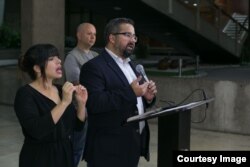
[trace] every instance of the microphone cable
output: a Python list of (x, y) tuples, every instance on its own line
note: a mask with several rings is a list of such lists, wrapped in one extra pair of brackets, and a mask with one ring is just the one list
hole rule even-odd
[[(169, 109), (171, 107), (183, 105), (187, 100), (195, 94), (195, 93), (200, 92), (202, 93), (203, 99), (201, 100), (207, 100), (207, 96), (204, 90), (205, 89), (196, 89), (194, 90), (186, 97), (180, 102), (179, 103), (175, 105), (176, 104), (172, 101), (168, 101), (163, 99), (159, 99), (159, 102), (164, 102), (162, 103), (168, 104)], [(191, 119), (191, 123), (201, 123), (205, 121), (206, 117), (207, 114), (206, 114), (208, 107), (208, 103), (205, 104), (206, 106), (204, 110), (199, 111), (202, 113), (202, 111), (204, 111), (203, 114), (202, 118), (201, 119), (196, 121), (192, 120), (192, 117)], [(157, 107), (158, 107), (158, 105), (154, 105)]]

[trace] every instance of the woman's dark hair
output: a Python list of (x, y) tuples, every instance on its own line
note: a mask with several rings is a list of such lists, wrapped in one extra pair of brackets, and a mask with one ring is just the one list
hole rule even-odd
[(23, 72), (27, 72), (32, 80), (35, 80), (37, 76), (36, 77), (36, 73), (33, 68), (35, 64), (36, 65), (39, 66), (41, 71), (41, 75), (44, 81), (45, 80), (46, 80), (45, 68), (47, 64), (49, 57), (59, 56), (59, 52), (57, 48), (53, 45), (49, 44), (38, 44), (31, 46), (26, 52), (24, 55), (19, 58), (19, 62), (18, 63), (19, 67)]
[(110, 20), (106, 26), (104, 32), (104, 36), (105, 44), (107, 44), (109, 40), (109, 36), (110, 34), (119, 33), (121, 23), (122, 24), (130, 24), (134, 26), (134, 21), (132, 19), (126, 18), (115, 18), (111, 20)]

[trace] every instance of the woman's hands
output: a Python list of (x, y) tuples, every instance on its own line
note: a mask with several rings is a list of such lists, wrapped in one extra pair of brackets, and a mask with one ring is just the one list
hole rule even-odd
[(52, 117), (54, 121), (55, 125), (56, 124), (64, 112), (68, 105), (72, 103), (73, 96), (73, 92), (75, 92), (75, 94), (77, 105), (77, 117), (82, 121), (84, 121), (86, 116), (86, 102), (88, 98), (88, 93), (86, 89), (82, 85), (78, 85), (74, 86), (73, 84), (69, 82), (65, 82), (65, 83), (62, 88), (62, 99), (60, 103), (52, 110)]
[(73, 84), (69, 82), (65, 82), (65, 83), (62, 88), (62, 94), (63, 92), (62, 101), (63, 102), (68, 105), (72, 102), (73, 91), (74, 93), (75, 91), (76, 102), (77, 100), (78, 105), (84, 105), (84, 107), (88, 98), (88, 94), (87, 90), (84, 86), (80, 85), (78, 85), (74, 86)]
[(86, 117), (86, 103), (88, 98), (88, 94), (87, 90), (84, 86), (80, 85), (76, 85), (75, 88), (75, 96), (77, 103), (77, 117), (82, 121), (84, 121)]
[(67, 105), (68, 106), (72, 101), (72, 95), (75, 90), (76, 90), (75, 86), (71, 83), (69, 82), (65, 82), (65, 83), (62, 88), (62, 103)]
[(84, 86), (80, 85), (76, 85), (78, 86), (75, 86), (75, 94), (76, 100), (79, 106), (80, 105), (84, 105), (85, 107), (88, 98), (88, 94), (87, 90)]

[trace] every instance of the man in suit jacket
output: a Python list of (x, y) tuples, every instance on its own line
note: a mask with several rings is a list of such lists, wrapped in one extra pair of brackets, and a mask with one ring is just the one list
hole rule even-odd
[(89, 96), (87, 104), (89, 125), (88, 127), (86, 147), (84, 157), (87, 162), (89, 167), (136, 167), (138, 164), (140, 156), (144, 156), (149, 161), (149, 128), (146, 121), (124, 124), (127, 118), (144, 112), (145, 108), (155, 101), (156, 87), (154, 81), (143, 82), (142, 77), (138, 75), (128, 57), (133, 53), (137, 39), (135, 33), (133, 20), (126, 18), (114, 18), (106, 26), (104, 36), (105, 34), (106, 46), (103, 52), (97, 57), (88, 62), (81, 68), (80, 79), (80, 83), (84, 85), (88, 90)]

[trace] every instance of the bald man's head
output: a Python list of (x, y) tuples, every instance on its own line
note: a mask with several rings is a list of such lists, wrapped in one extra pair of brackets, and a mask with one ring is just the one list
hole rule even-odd
[(88, 50), (95, 44), (96, 38), (96, 29), (94, 25), (90, 23), (84, 23), (80, 24), (77, 28), (77, 33), (76, 33), (78, 44), (77, 42), (77, 46), (81, 48), (81, 49)]

